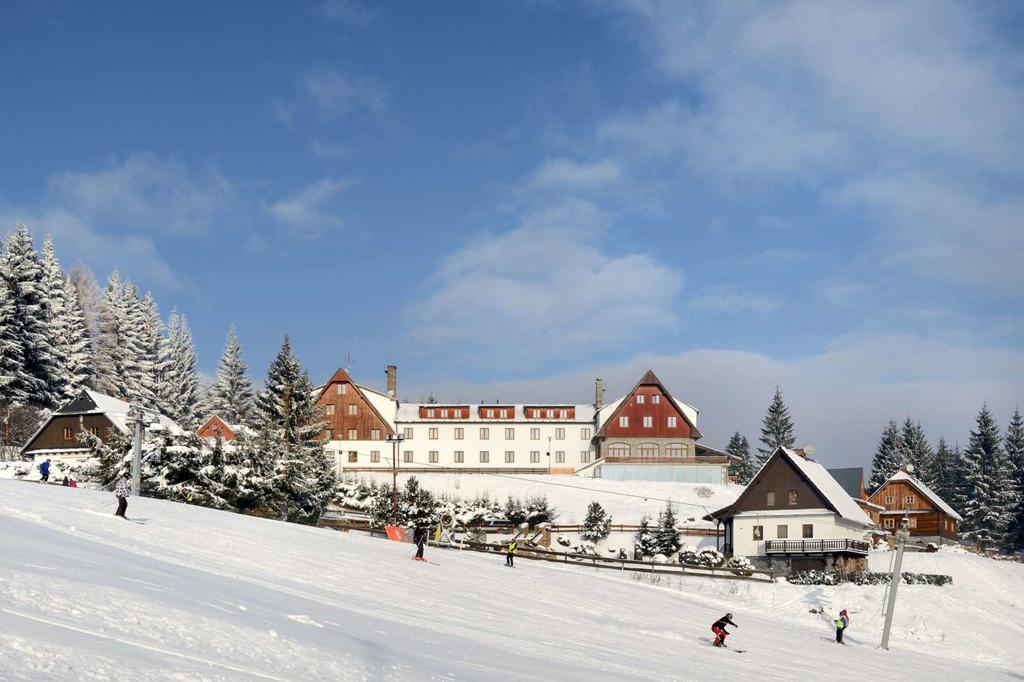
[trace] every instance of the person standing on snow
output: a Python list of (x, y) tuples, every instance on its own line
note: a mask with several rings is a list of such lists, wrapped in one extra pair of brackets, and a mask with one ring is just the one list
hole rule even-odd
[(427, 529), (421, 525), (418, 525), (415, 529), (413, 539), (418, 548), (414, 559), (420, 561), (424, 561), (423, 555), (424, 553), (424, 549), (427, 539)]
[(41, 474), (41, 482), (48, 482), (49, 475), (50, 471), (50, 459), (46, 459), (46, 460), (39, 464), (39, 470)]
[(850, 625), (850, 621), (848, 613), (846, 609), (843, 609), (840, 613), (839, 617), (835, 619), (836, 629), (836, 642), (842, 644), (843, 644), (843, 638), (844, 630)]
[(509, 543), (507, 548), (506, 561), (506, 565), (510, 567), (514, 567), (513, 557), (517, 550), (517, 541), (513, 538)]
[(118, 501), (118, 505), (115, 515), (126, 519), (127, 499), (130, 495), (130, 485), (126, 476), (122, 474), (118, 479), (115, 485), (114, 493)]
[(739, 627), (731, 620), (732, 616), (731, 612), (727, 614), (715, 622), (711, 628), (716, 637), (713, 643), (714, 646), (722, 647), (726, 647), (725, 640), (729, 633), (725, 630), (725, 625), (732, 625), (735, 627)]

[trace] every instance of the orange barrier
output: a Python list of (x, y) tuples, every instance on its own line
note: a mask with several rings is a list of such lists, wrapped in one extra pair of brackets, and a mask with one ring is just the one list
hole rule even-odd
[(397, 542), (405, 542), (405, 534), (404, 529), (398, 526), (386, 525), (385, 528), (389, 540)]

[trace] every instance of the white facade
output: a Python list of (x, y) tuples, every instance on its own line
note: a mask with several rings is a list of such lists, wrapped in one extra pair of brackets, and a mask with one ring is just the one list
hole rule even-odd
[[(831, 540), (840, 539), (865, 540), (867, 531), (864, 524), (846, 519), (828, 509), (809, 509), (805, 510), (754, 511), (738, 513), (733, 518), (733, 553), (738, 556), (766, 556), (765, 541), (773, 540)], [(804, 538), (803, 531), (805, 525), (811, 525), (811, 536)], [(760, 528), (760, 539), (756, 539), (755, 526)]]

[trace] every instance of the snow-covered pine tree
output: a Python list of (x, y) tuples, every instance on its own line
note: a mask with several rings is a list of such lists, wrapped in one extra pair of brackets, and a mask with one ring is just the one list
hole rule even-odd
[(891, 419), (882, 433), (872, 463), (871, 473), (868, 485), (871, 491), (876, 490), (900, 469), (906, 458), (904, 442), (895, 419)]
[(151, 384), (153, 360), (147, 347), (149, 331), (149, 312), (145, 302), (139, 295), (138, 289), (134, 282), (129, 281), (124, 283), (123, 294), (124, 315), (122, 330), (122, 340), (125, 345), (124, 351), (124, 381), (127, 391), (127, 399), (135, 404), (152, 405), (154, 401)]
[(788, 408), (784, 403), (780, 388), (777, 385), (773, 399), (762, 421), (761, 436), (760, 441), (763, 447), (758, 447), (758, 467), (764, 464), (779, 446), (790, 448), (795, 444), (794, 426), (790, 416)]
[(931, 486), (933, 479), (931, 472), (933, 453), (922, 428), (920, 422), (914, 423), (908, 416), (903, 423), (901, 436), (903, 441), (904, 455), (904, 464), (913, 465), (913, 475), (927, 485)]
[(79, 307), (84, 317), (86, 332), (94, 347), (99, 334), (99, 309), (103, 294), (103, 290), (99, 287), (91, 270), (81, 265), (76, 265), (71, 268), (67, 276), (74, 285)]
[(750, 451), (749, 441), (737, 431), (732, 436), (727, 446), (725, 451), (729, 454), (739, 458), (738, 461), (733, 462), (730, 466), (730, 472), (736, 479), (738, 483), (744, 485), (748, 484), (756, 472), (755, 466)]
[(589, 505), (581, 529), (581, 537), (585, 540), (596, 542), (605, 538), (610, 534), (611, 517), (605, 511), (598, 501), (594, 500)]
[(156, 396), (161, 409), (184, 429), (193, 430), (198, 426), (199, 386), (195, 350), (186, 317), (172, 310), (167, 326), (166, 333), (161, 337), (157, 363), (159, 380), (157, 385)]
[(130, 384), (128, 378), (133, 360), (127, 329), (127, 305), (125, 297), (125, 286), (116, 269), (108, 279), (106, 288), (99, 303), (97, 314), (98, 333), (96, 341), (95, 356), (96, 381), (99, 392), (128, 400), (131, 395)]
[(225, 452), (225, 466), (222, 495), (227, 503), (240, 512), (274, 517), (280, 508), (280, 496), (277, 488), (278, 470), (281, 453), (276, 449), (281, 445), (269, 429), (263, 429), (254, 435), (244, 431), (231, 443), (232, 447)]
[(635, 537), (634, 548), (634, 559), (641, 560), (651, 557), (657, 553), (655, 535), (651, 530), (648, 516), (646, 514), (642, 516), (638, 530)]
[(954, 453), (947, 445), (944, 439), (941, 435), (931, 465), (931, 481), (927, 483), (941, 498), (955, 508), (958, 496), (958, 468), (960, 463), (954, 459)]
[(14, 311), (15, 334), (22, 346), (23, 370), (17, 379), (21, 389), (15, 389), (25, 396), (27, 403), (46, 408), (56, 407), (57, 381), (53, 364), (53, 350), (50, 345), (50, 335), (47, 324), (49, 315), (47, 293), (43, 288), (41, 264), (30, 233), (24, 224), (18, 223), (15, 231), (8, 237), (3, 257), (2, 271)]
[(209, 391), (207, 405), (212, 414), (217, 414), (230, 424), (246, 424), (252, 420), (254, 394), (252, 384), (247, 374), (247, 367), (241, 355), (241, 347), (237, 338), (234, 326), (230, 326), (227, 341), (218, 369), (216, 382)]
[(92, 345), (84, 314), (81, 307), (76, 286), (70, 278), (65, 277), (64, 322), (62, 326), (61, 346), (65, 355), (62, 359), (63, 367), (63, 375), (65, 379), (62, 401), (71, 400), (84, 388), (92, 384), (94, 377)]
[(47, 237), (43, 244), (40, 264), (41, 276), (41, 287), (46, 301), (45, 312), (45, 331), (51, 357), (52, 383), (50, 387), (50, 399), (53, 404), (57, 405), (63, 402), (68, 391), (67, 386), (69, 379), (65, 364), (68, 353), (64, 342), (68, 335), (65, 328), (68, 319), (67, 308), (67, 299), (64, 276), (57, 258), (52, 238)]
[(509, 496), (504, 507), (504, 517), (517, 528), (522, 523), (527, 520), (527, 513), (525, 507), (520, 499)]
[(964, 457), (969, 494), (965, 508), (964, 536), (974, 541), (979, 549), (998, 545), (1002, 542), (1010, 517), (1010, 483), (998, 424), (985, 404), (977, 416), (976, 429), (971, 431), (969, 444)]
[(1019, 551), (1024, 550), (1024, 420), (1018, 407), (1011, 418), (1004, 438), (1003, 445), (1013, 490), (1013, 496), (1010, 513), (1011, 517), (1004, 545), (1008, 551)]
[[(20, 334), (21, 327), (18, 321), (12, 291), (4, 274), (0, 279), (0, 404), (6, 405), (27, 403), (29, 399), (29, 390), (34, 384), (32, 378), (25, 373), (24, 348)], [(0, 259), (0, 274), (4, 271), (3, 259)]]
[(139, 395), (144, 404), (151, 407), (159, 406), (158, 393), (160, 378), (160, 346), (163, 329), (163, 325), (154, 297), (148, 291), (139, 306), (137, 335), (139, 340)]
[(677, 528), (676, 529), (677, 520), (673, 510), (671, 501), (667, 501), (665, 510), (659, 514), (659, 519), (658, 528), (655, 537), (656, 552), (669, 557), (678, 552), (681, 545), (679, 539)]
[(413, 526), (421, 526), (430, 527), (435, 525), (438, 520), (438, 502), (431, 492), (420, 485), (418, 479), (414, 476), (409, 476), (399, 494), (399, 504), (406, 523)]

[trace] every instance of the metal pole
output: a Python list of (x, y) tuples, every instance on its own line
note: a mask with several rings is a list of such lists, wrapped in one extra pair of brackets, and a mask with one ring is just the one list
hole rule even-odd
[(896, 535), (898, 544), (896, 556), (891, 577), (881, 645), (881, 649), (888, 650), (888, 645), (891, 626), (895, 605), (897, 589), (901, 576), (901, 567), (905, 544), (908, 536), (907, 527), (910, 523), (905, 517)]
[(139, 411), (135, 409), (135, 430), (132, 469), (131, 492), (132, 496), (139, 496), (140, 492), (141, 474), (141, 457), (143, 422), (143, 414)]

